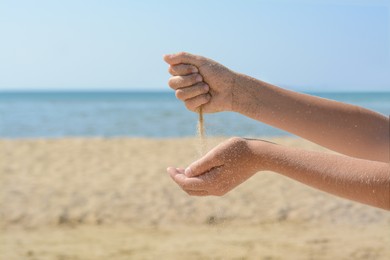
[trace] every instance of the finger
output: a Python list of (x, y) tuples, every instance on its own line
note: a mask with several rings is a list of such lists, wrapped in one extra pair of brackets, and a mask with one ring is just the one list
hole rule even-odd
[(198, 71), (197, 67), (189, 64), (179, 64), (177, 65), (173, 65), (169, 66), (168, 71), (171, 75), (175, 76), (184, 75), (188, 75), (193, 73), (197, 73)]
[(192, 86), (183, 88), (177, 89), (175, 93), (177, 98), (184, 101), (195, 97), (200, 95), (208, 93), (209, 89), (209, 86), (206, 84), (202, 82), (201, 82)]
[(191, 178), (187, 177), (184, 173), (170, 166), (167, 170), (173, 180), (184, 190), (204, 190), (203, 185), (204, 187), (204, 181), (199, 179), (200, 178)]
[(208, 191), (202, 190), (186, 190), (187, 191), (185, 192), (191, 196), (205, 196), (209, 195)]
[(211, 97), (210, 93), (202, 94), (184, 101), (187, 108), (188, 109), (195, 112), (200, 106), (205, 104), (209, 102), (211, 98)]
[(183, 174), (185, 170), (184, 168), (176, 168), (176, 169), (178, 172)]
[(203, 79), (201, 75), (197, 73), (193, 73), (195, 74), (192, 74), (184, 76), (174, 76), (169, 79), (168, 84), (171, 88), (176, 90), (176, 89), (184, 87), (187, 87), (203, 81)]
[(193, 177), (197, 176), (201, 179), (205, 181), (209, 181), (210, 180), (206, 178), (211, 178), (215, 175), (213, 174), (210, 175), (211, 171), (215, 171), (219, 169), (223, 164), (215, 155), (215, 152), (212, 150), (209, 152), (204, 156), (198, 160), (192, 163), (185, 169), (184, 174), (188, 177)]
[(180, 53), (164, 55), (164, 61), (171, 65), (174, 65), (182, 63), (188, 64), (192, 64), (198, 67), (202, 66), (206, 61), (207, 59), (203, 57), (196, 55), (191, 54), (186, 52), (178, 52)]
[(172, 179), (174, 179), (177, 174), (183, 174), (183, 171), (180, 171), (179, 168), (169, 167), (167, 169), (167, 173), (169, 174)]

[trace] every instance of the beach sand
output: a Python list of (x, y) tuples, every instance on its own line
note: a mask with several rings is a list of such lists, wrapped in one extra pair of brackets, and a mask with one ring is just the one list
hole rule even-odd
[[(190, 197), (177, 186), (166, 173), (167, 166), (185, 167), (198, 156), (198, 138), (158, 139), (122, 138), (65, 138), (61, 139), (0, 140), (0, 259), (229, 259), (390, 259), (390, 216), (389, 212), (339, 198), (316, 190), (274, 173), (268, 172), (259, 173), (223, 197)], [(274, 142), (285, 145), (320, 151), (327, 150), (309, 142), (292, 138), (269, 138)], [(209, 148), (219, 143), (223, 138), (208, 139)]]

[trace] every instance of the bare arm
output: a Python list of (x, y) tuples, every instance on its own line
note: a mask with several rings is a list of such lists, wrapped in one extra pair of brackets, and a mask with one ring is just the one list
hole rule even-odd
[[(194, 111), (202, 104), (205, 112), (234, 111), (297, 135), (343, 154), (366, 159), (386, 162), (390, 162), (389, 141), (389, 118), (373, 111), (359, 107), (290, 91), (232, 71), (215, 61), (199, 56), (186, 53), (165, 56), (165, 61), (170, 64), (170, 72), (173, 76), (168, 83), (176, 92), (177, 97), (185, 102), (188, 109)], [(197, 75), (202, 77), (200, 79), (196, 80)]]
[(308, 151), (280, 146), (274, 146), (270, 151), (269, 155), (272, 160), (270, 167), (271, 170), (310, 186), (338, 196), (385, 209), (390, 210), (390, 165), (386, 163), (355, 158), (340, 155)]
[(335, 195), (384, 209), (390, 210), (390, 165), (386, 163), (366, 160), (328, 153), (308, 151), (286, 147), (262, 141), (233, 138), (217, 146), (203, 157), (189, 166), (185, 171), (173, 168), (167, 169), (171, 176), (181, 187), (191, 195), (223, 195), (243, 182), (259, 171), (270, 170), (291, 178), (305, 184)]
[(389, 130), (389, 118), (373, 111), (360, 107), (291, 91), (277, 87), (272, 85), (249, 77), (244, 75), (239, 75), (236, 82), (234, 94), (234, 109), (238, 112), (255, 119), (297, 135), (338, 152), (355, 157), (378, 161), (389, 162)]

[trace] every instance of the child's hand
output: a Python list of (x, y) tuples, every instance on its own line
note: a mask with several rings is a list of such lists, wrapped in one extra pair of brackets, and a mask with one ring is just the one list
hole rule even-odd
[(270, 144), (261, 141), (253, 140), (249, 140), (241, 138), (232, 138), (219, 145), (209, 152), (202, 158), (195, 162), (185, 169), (169, 167), (167, 170), (174, 181), (185, 191), (190, 195), (197, 196), (213, 195), (218, 196), (222, 196), (246, 180), (259, 170), (264, 170), (267, 164), (264, 158), (261, 154), (266, 154), (264, 149), (258, 146), (265, 146)]
[(187, 53), (182, 52), (177, 54), (165, 55), (164, 60), (170, 65), (169, 72), (172, 76), (168, 83), (170, 87), (176, 91), (176, 97), (185, 102), (186, 108), (192, 111), (197, 111), (197, 108), (203, 105), (203, 112), (210, 113), (224, 111), (233, 111), (233, 91), (235, 80), (237, 74), (220, 64), (210, 59)]

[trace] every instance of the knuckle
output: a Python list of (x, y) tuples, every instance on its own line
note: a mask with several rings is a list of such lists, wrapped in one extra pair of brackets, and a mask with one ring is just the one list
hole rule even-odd
[(209, 92), (209, 88), (207, 84), (203, 82), (201, 84), (201, 88), (203, 93), (208, 93)]
[(196, 73), (195, 73), (190, 75), (189, 74), (188, 79), (192, 82), (196, 82), (197, 80), (197, 76), (200, 74)]
[(196, 87), (196, 93), (199, 95), (203, 94), (207, 94), (207, 90), (206, 92), (204, 85), (206, 84), (202, 83), (199, 83), (195, 85)]
[(178, 76), (186, 75), (190, 73), (187, 72), (188, 69), (186, 68), (187, 66), (183, 64), (179, 64), (179, 65), (172, 66), (171, 70), (171, 74)]
[(168, 71), (171, 75), (175, 74), (175, 71), (172, 66), (170, 66), (168, 67)]
[(209, 95), (211, 94), (205, 93), (207, 94), (203, 94), (202, 97), (202, 101), (205, 103), (207, 103), (209, 100), (211, 96)]
[(187, 65), (186, 68), (187, 72), (190, 73), (194, 72), (196, 69), (196, 67), (192, 65)]
[(190, 65), (187, 65), (185, 68), (186, 73), (193, 73), (194, 70), (194, 66)]

